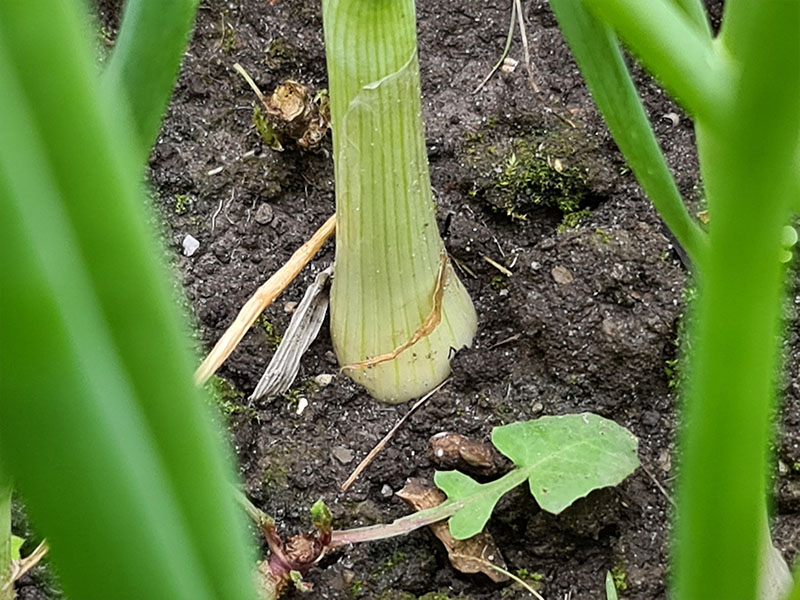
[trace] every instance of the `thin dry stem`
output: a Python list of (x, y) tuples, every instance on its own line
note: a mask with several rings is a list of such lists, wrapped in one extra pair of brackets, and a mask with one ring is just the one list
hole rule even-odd
[(221, 337), (194, 374), (194, 380), (197, 385), (203, 385), (217, 370), (233, 351), (260, 314), (283, 292), (305, 266), (311, 260), (334, 231), (336, 220), (334, 214), (324, 223), (306, 243), (301, 246), (281, 268), (261, 286), (245, 304), (234, 321)]
[(530, 53), (529, 49), (521, 4), (521, 0), (515, 0), (516, 4), (516, 11), (520, 29), (521, 37), (524, 53), (525, 65), (531, 87), (535, 93), (539, 93), (540, 90), (535, 81), (531, 64)]
[(408, 419), (413, 414), (446, 384), (450, 381), (450, 377), (441, 383), (415, 403), (412, 407), (395, 425), (386, 435), (370, 452), (355, 469), (345, 482), (341, 486), (341, 491), (345, 492), (372, 461), (379, 452), (384, 448), (399, 429)]

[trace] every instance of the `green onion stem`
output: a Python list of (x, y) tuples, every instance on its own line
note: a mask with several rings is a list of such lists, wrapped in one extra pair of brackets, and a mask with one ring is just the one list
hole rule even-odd
[(749, 600), (755, 597), (759, 574), (756, 548), (765, 549), (764, 525), (770, 437), (779, 372), (778, 349), (785, 272), (778, 258), (782, 250), (781, 233), (790, 216), (795, 191), (797, 134), (800, 129), (800, 40), (800, 13), (795, 2), (736, 3), (743, 14), (731, 52), (738, 75), (728, 101), (730, 110), (718, 128), (698, 124), (698, 149), (711, 219), (708, 260), (702, 273), (685, 410), (682, 446), (683, 454), (674, 555), (676, 563), (676, 598), (724, 598), (728, 600)]
[(114, 95), (126, 99), (134, 128), (138, 136), (137, 148), (143, 165), (157, 137), (192, 27), (199, 0), (172, 0), (165, 2), (158, 0), (128, 0), (125, 4), (122, 22), (112, 55), (102, 77), (102, 82), (106, 89), (117, 88)]
[[(413, 0), (323, 0), (323, 12), (334, 137), (334, 154), (337, 203), (336, 269), (331, 298), (332, 339), (340, 364), (349, 365), (392, 352), (410, 341), (432, 310), (443, 243), (437, 230), (421, 116), (420, 85)], [(368, 368), (348, 369), (348, 374), (381, 401), (403, 401), (423, 394), (448, 376), (450, 351), (470, 344), (478, 321), (471, 300), (448, 263), (440, 322), (434, 330), (393, 359)]]
[[(13, 586), (10, 580), (11, 574), (11, 518), (12, 486), (4, 477), (2, 472), (0, 472), (0, 600), (11, 600), (15, 597)], [(0, 469), (2, 469), (2, 464), (0, 464)]]
[(584, 4), (587, 8), (599, 16), (616, 30), (638, 57), (689, 112), (699, 119), (713, 121), (722, 109), (720, 105), (729, 95), (729, 79), (725, 63), (715, 51), (710, 35), (699, 30), (693, 19), (669, 0), (651, 0), (644, 2), (637, 0), (593, 0)]

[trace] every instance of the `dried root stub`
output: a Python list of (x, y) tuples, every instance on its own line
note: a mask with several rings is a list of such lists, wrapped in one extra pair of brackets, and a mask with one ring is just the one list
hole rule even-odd
[(310, 150), (317, 148), (328, 130), (330, 120), (327, 97), (323, 92), (313, 94), (309, 87), (293, 80), (286, 80), (276, 88), (269, 97), (261, 97), (264, 113), (257, 109), (254, 113), (254, 122), (260, 134), (269, 147), (276, 150), (282, 150), (284, 144), (291, 140), (295, 141), (300, 148)]

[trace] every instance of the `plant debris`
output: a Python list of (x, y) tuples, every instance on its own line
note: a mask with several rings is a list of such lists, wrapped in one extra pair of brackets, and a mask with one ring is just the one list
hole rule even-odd
[[(507, 576), (492, 567), (495, 566), (505, 570), (506, 564), (489, 532), (483, 531), (472, 537), (464, 540), (457, 540), (452, 537), (446, 521), (440, 521), (429, 526), (434, 535), (442, 542), (446, 549), (452, 566), (463, 573), (483, 573), (495, 582), (503, 582), (508, 580)], [(446, 500), (446, 495), (421, 478), (410, 478), (402, 489), (396, 492), (397, 496), (401, 498), (414, 509), (418, 511), (437, 506)]]

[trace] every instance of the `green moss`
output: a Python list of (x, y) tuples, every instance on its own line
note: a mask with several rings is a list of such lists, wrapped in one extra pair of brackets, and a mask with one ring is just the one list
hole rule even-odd
[(283, 394), (283, 398), (287, 401), (289, 405), (293, 407), (297, 406), (301, 398), (307, 398), (318, 391), (319, 387), (314, 380), (310, 378), (296, 384), (288, 391)]
[(615, 587), (618, 591), (623, 591), (627, 590), (627, 575), (622, 565), (618, 564), (612, 568), (611, 573), (612, 577)]
[(283, 151), (283, 146), (280, 141), (278, 136), (269, 120), (265, 117), (258, 104), (254, 104), (252, 122), (266, 146), (274, 150), (279, 151)]
[(362, 593), (363, 589), (363, 581), (355, 579), (351, 582), (350, 589), (350, 593), (354, 596), (358, 596)]
[(175, 214), (180, 215), (185, 214), (188, 210), (191, 203), (189, 196), (182, 194), (177, 194), (174, 198), (174, 210)]
[(579, 220), (582, 215), (580, 208), (588, 194), (588, 187), (580, 169), (568, 163), (567, 158), (556, 158), (571, 156), (570, 141), (562, 139), (555, 135), (548, 136), (546, 131), (544, 137), (540, 134), (514, 140), (508, 145), (499, 148), (486, 143), (482, 133), (471, 134), (465, 139), (464, 152), (479, 173), (489, 173), (490, 175), (480, 175), (475, 182), (473, 195), (487, 204), (491, 209), (516, 221), (524, 221), (533, 209), (540, 206), (557, 208), (566, 215), (575, 214), (572, 219)]
[(244, 401), (245, 397), (244, 393), (239, 390), (229, 381), (219, 376), (214, 375), (209, 381), (207, 385), (215, 404), (227, 420), (235, 414), (249, 414), (256, 417), (258, 412), (254, 409), (245, 405)]
[(576, 229), (584, 218), (590, 215), (591, 211), (588, 209), (584, 209), (578, 211), (565, 213), (562, 219), (562, 221), (556, 229), (558, 233), (562, 233), (570, 229)]
[(412, 594), (405, 592), (391, 589), (383, 592), (376, 596), (375, 595), (375, 600), (416, 600), (416, 597)]
[(275, 327), (263, 313), (257, 320), (258, 325), (262, 328), (266, 336), (266, 341), (267, 345), (270, 350), (275, 350), (281, 342), (282, 337), (277, 331)]
[(490, 280), (490, 285), (493, 289), (500, 290), (504, 289), (507, 285), (507, 277), (504, 275), (496, 275)]
[(516, 576), (528, 582), (540, 582), (544, 579), (544, 575), (540, 573), (536, 572), (531, 572), (524, 568), (520, 568), (522, 569), (517, 569), (514, 573)]
[(295, 53), (291, 45), (284, 38), (276, 38), (270, 42), (265, 53), (264, 63), (271, 69), (278, 69), (288, 64), (293, 63)]

